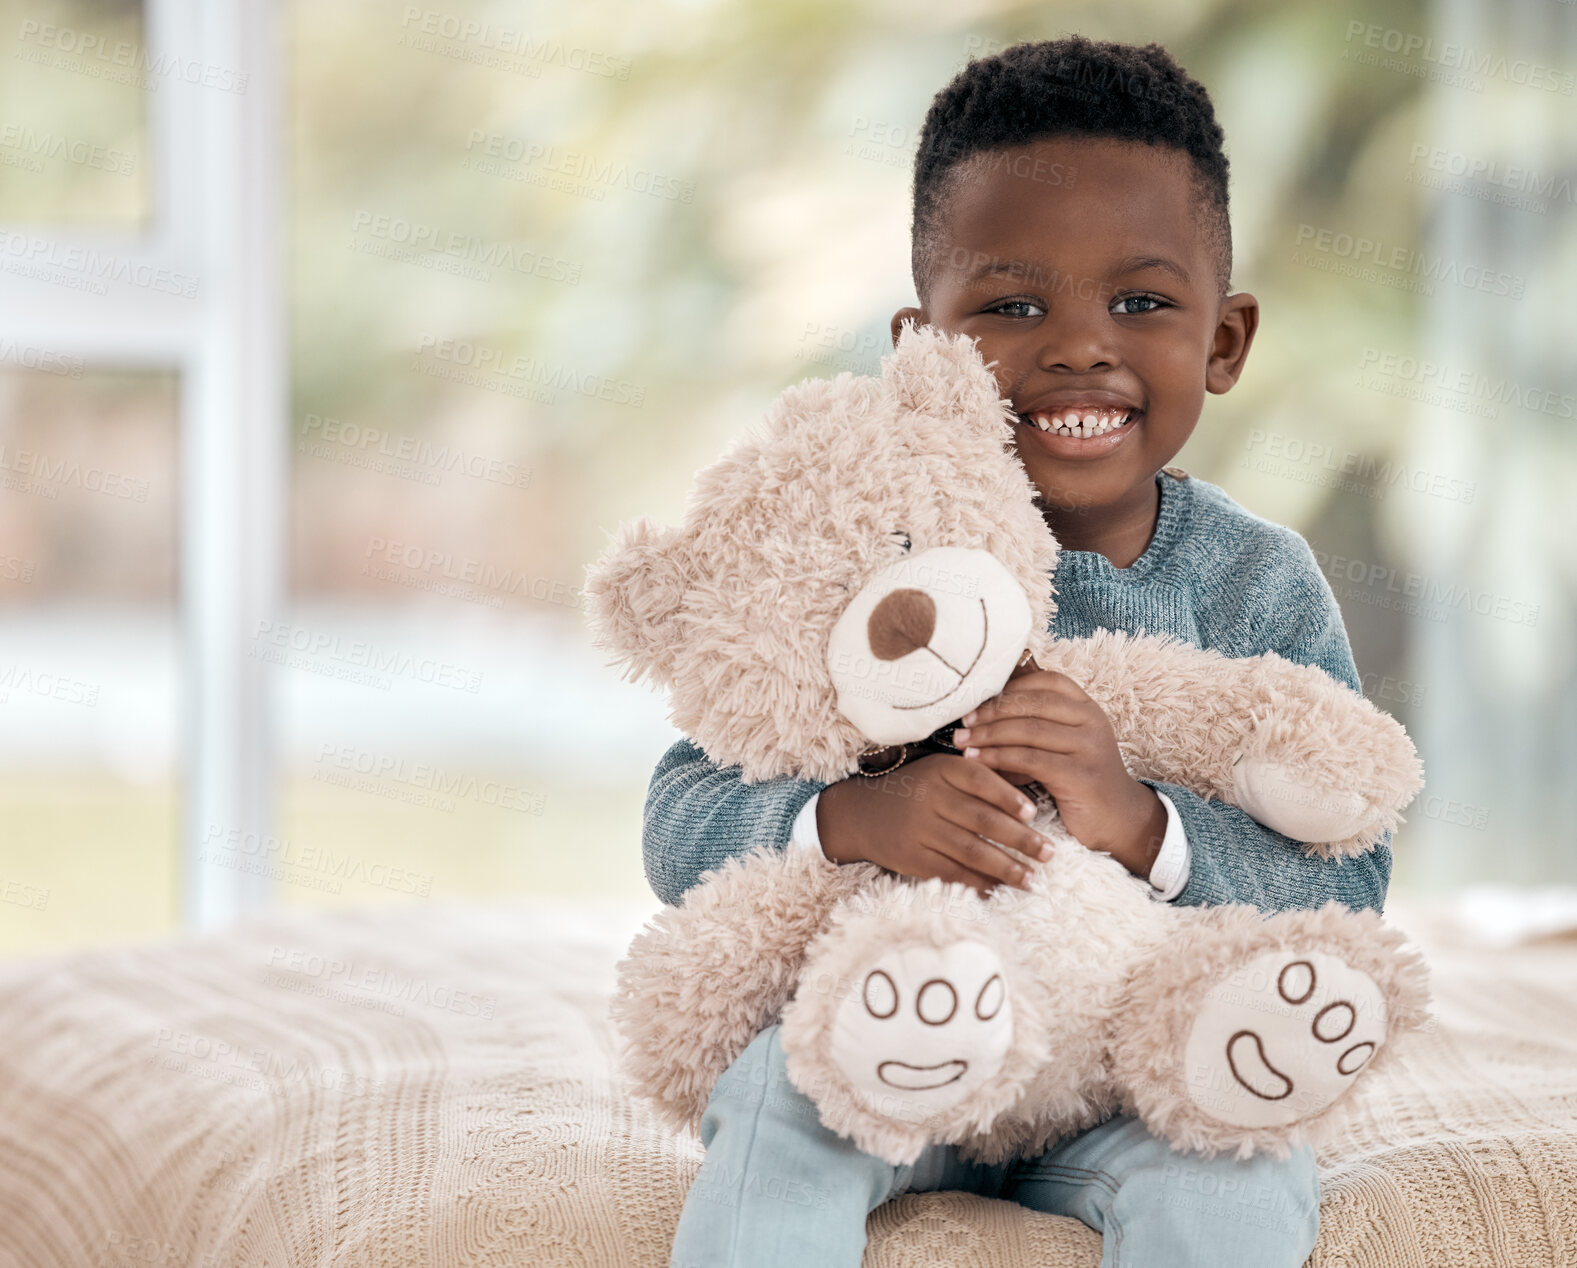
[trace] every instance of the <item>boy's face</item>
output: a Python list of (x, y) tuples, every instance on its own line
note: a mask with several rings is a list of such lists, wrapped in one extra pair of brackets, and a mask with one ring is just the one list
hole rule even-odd
[(1057, 138), (971, 158), (947, 205), (940, 262), (924, 309), (901, 309), (892, 320), (894, 340), (905, 317), (972, 336), (1020, 418), (1015, 445), (1029, 475), (1052, 506), (1096, 512), (1153, 505), (1149, 482), (1182, 448), (1199, 419), (1205, 391), (1225, 393), (1237, 380), (1258, 322), (1258, 302), (1246, 293), (1220, 298), (1217, 261), (1185, 153), (1107, 138)]

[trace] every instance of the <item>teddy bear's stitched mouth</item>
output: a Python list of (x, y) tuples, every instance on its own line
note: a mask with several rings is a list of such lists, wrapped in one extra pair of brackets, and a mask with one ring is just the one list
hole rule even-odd
[[(884, 1061), (877, 1066), (877, 1074), (881, 1081), (893, 1087), (911, 1091), (932, 1090), (957, 1081), (968, 1070), (968, 1063), (962, 1060), (955, 1059), (928, 1066), (917, 1066), (895, 1060)], [(926, 1083), (914, 1080), (898, 1081), (888, 1076), (889, 1067), (896, 1067), (900, 1070), (915, 1075), (924, 1075), (943, 1072), (948, 1072), (945, 1077), (938, 1077)]]
[(955, 668), (927, 645), (919, 650), (928, 651), (952, 672), (959, 675), (958, 680), (952, 687), (938, 696), (926, 702), (908, 705), (893, 705), (894, 710), (910, 711), (930, 708), (959, 691), (968, 680), (970, 674), (979, 662), (988, 644), (990, 631), (988, 610), (984, 598), (979, 601), (982, 613), (982, 635), (980, 643), (968, 666), (961, 671)]

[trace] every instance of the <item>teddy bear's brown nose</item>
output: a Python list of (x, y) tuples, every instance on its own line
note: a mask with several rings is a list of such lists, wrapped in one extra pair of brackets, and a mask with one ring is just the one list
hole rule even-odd
[(868, 618), (867, 635), (872, 654), (884, 661), (896, 660), (928, 644), (935, 630), (936, 608), (933, 599), (923, 591), (911, 587), (892, 591), (880, 600)]

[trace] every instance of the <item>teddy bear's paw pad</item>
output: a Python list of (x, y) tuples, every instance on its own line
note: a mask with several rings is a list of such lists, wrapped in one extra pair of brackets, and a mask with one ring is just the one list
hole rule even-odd
[(1235, 803), (1261, 824), (1292, 839), (1317, 844), (1341, 841), (1357, 835), (1373, 818), (1373, 809), (1365, 798), (1351, 789), (1322, 791), (1309, 786), (1307, 778), (1292, 767), (1264, 759), (1243, 757), (1232, 767)]
[(878, 1112), (910, 1121), (957, 1105), (999, 1071), (1013, 1035), (1012, 1008), (1000, 959), (990, 947), (977, 941), (960, 941), (940, 948), (924, 944), (886, 951), (867, 971), (840, 1006), (834, 1019), (830, 1056), (856, 1093)]
[(1187, 1042), (1185, 1058), (1190, 1099), (1208, 1117), (1234, 1126), (1256, 1128), (1287, 1126), (1314, 1117), (1338, 1100), (1386, 1040), (1387, 1014), (1383, 994), (1372, 978), (1329, 953), (1276, 951), (1258, 955), (1208, 991)]

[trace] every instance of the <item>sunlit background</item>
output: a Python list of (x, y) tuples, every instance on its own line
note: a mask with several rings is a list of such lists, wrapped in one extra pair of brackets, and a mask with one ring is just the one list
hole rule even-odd
[(535, 895), (650, 901), (639, 851), (641, 803), (652, 767), (673, 736), (660, 698), (619, 680), (588, 645), (579, 593), (584, 568), (621, 518), (679, 516), (692, 473), (798, 378), (877, 369), (891, 312), (909, 302), (908, 200), (913, 150), (928, 100), (972, 56), (1065, 33), (1165, 44), (1211, 90), (1229, 142), (1237, 287), (1259, 295), (1265, 320), (1242, 385), (1208, 409), (1180, 464), (1310, 539), (1341, 603), (1368, 695), (1411, 728), (1430, 781), (1397, 839), (1393, 892), (1577, 882), (1577, 690), (1572, 667), (1577, 483), (1577, 5), (1548, 0), (1417, 3), (850, 3), (260, 4), (246, 65), (213, 58), (204, 6), (166, 1), (0, 0), (0, 951), (15, 954), (155, 936), (268, 904), (336, 905)]

